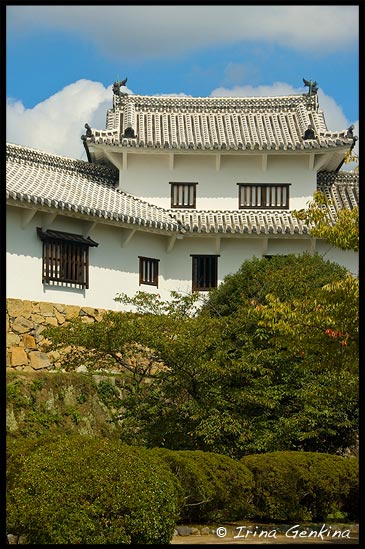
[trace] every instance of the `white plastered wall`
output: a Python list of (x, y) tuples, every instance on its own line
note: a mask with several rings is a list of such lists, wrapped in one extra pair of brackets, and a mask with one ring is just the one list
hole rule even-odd
[(292, 153), (273, 155), (257, 154), (243, 155), (207, 153), (183, 154), (142, 152), (125, 154), (124, 165), (121, 160), (117, 164), (120, 169), (119, 189), (164, 208), (170, 208), (170, 182), (197, 183), (197, 193), (196, 208), (211, 210), (238, 210), (238, 183), (270, 183), (275, 184), (286, 183), (290, 184), (290, 209), (300, 209), (305, 207), (316, 189), (316, 172), (311, 166), (309, 156)]
[[(39, 211), (23, 229), (21, 225), (24, 208), (7, 207), (7, 219), (6, 292), (8, 297), (30, 300), (120, 310), (123, 306), (113, 300), (117, 294), (123, 292), (131, 296), (138, 290), (160, 294), (163, 299), (168, 299), (172, 290), (190, 293), (192, 282), (192, 263), (191, 254), (206, 254), (219, 255), (218, 264), (218, 281), (221, 282), (227, 274), (237, 271), (245, 260), (269, 254), (288, 254), (314, 250), (313, 243), (310, 238), (291, 237), (273, 238), (246, 235), (241, 238), (235, 235), (227, 238), (213, 236), (195, 235), (177, 239), (170, 250), (170, 236), (137, 231), (125, 245), (125, 229), (98, 223), (89, 236), (100, 245), (89, 249), (89, 289), (84, 290), (46, 285), (42, 284), (42, 243), (37, 235), (36, 226), (44, 226), (46, 216)], [(356, 275), (358, 270), (358, 255), (352, 252), (344, 252), (329, 246), (325, 242), (319, 241), (315, 249), (326, 258), (342, 264)], [(139, 285), (139, 256), (159, 259), (159, 287)], [(80, 234), (84, 232), (87, 223), (79, 219), (58, 215), (50, 228)]]

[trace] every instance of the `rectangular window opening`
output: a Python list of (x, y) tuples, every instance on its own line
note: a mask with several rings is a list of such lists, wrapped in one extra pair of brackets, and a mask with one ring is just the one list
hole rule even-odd
[(219, 255), (192, 255), (192, 291), (207, 291), (217, 287), (218, 279), (218, 259)]
[(238, 183), (239, 191), (239, 209), (289, 209), (289, 188), (290, 184), (244, 184)]
[(161, 260), (156, 259), (139, 256), (139, 285), (145, 284), (154, 286), (158, 287), (158, 275), (159, 261)]
[(171, 187), (171, 208), (196, 208), (196, 187), (197, 183), (170, 183)]
[(81, 235), (51, 230), (44, 231), (39, 226), (36, 231), (43, 244), (42, 263), (42, 283), (46, 284), (89, 289), (89, 247), (93, 246), (98, 246), (98, 244), (89, 238), (85, 238)]

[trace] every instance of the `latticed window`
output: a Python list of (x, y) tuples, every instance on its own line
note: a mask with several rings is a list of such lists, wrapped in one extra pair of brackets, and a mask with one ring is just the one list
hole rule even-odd
[(171, 208), (196, 208), (196, 187), (197, 183), (170, 183), (171, 187)]
[(217, 287), (218, 277), (218, 255), (192, 255), (192, 291), (206, 291)]
[(159, 260), (151, 258), (143, 257), (139, 256), (139, 285), (143, 284), (152, 285), (158, 287), (158, 270)]
[(50, 230), (43, 231), (41, 228), (37, 228), (37, 233), (43, 244), (42, 282), (55, 285), (68, 285), (72, 287), (89, 288), (89, 247), (99, 245), (90, 238), (86, 238), (80, 235), (65, 232)]
[(289, 209), (289, 184), (238, 184), (239, 188), (239, 208), (244, 209), (244, 208), (271, 209)]

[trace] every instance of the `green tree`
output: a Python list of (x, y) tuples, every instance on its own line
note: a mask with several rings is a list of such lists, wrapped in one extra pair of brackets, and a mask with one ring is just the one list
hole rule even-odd
[(279, 296), (282, 300), (287, 301), (310, 294), (313, 290), (333, 281), (340, 280), (346, 276), (347, 270), (343, 267), (333, 262), (327, 261), (318, 253), (312, 254), (305, 252), (298, 257), (295, 253), (284, 256), (274, 256), (270, 258), (253, 258), (244, 262), (237, 272), (227, 275), (224, 279), (223, 283), (209, 293), (209, 296), (204, 308), (208, 311), (210, 316), (229, 316), (236, 312), (243, 304), (252, 301), (256, 303), (265, 303), (267, 294)]
[(357, 252), (359, 249), (359, 206), (349, 209), (335, 210), (331, 201), (322, 191), (316, 191), (312, 199), (308, 204), (307, 209), (292, 212), (297, 219), (302, 220), (309, 226), (312, 237), (323, 238), (336, 247), (345, 250), (352, 250)]
[[(56, 345), (73, 344), (83, 345), (95, 354), (106, 354), (125, 366), (125, 396), (120, 416), (124, 442), (175, 449), (196, 449), (226, 454), (236, 458), (249, 453), (282, 450), (301, 450), (339, 452), (355, 444), (358, 427), (357, 379), (356, 282), (352, 286), (346, 270), (315, 255), (298, 256), (246, 261), (235, 277), (231, 275), (216, 292), (212, 292), (200, 309), (197, 296), (172, 296), (172, 302), (164, 302), (159, 296), (141, 293), (131, 298), (122, 294), (116, 299), (134, 308), (134, 312), (110, 312), (98, 323), (93, 325), (75, 321), (66, 326), (50, 329), (48, 335)], [(342, 331), (338, 341), (328, 335), (327, 330)], [(127, 359), (138, 351), (139, 355), (132, 368)], [(324, 288), (325, 282), (334, 285), (331, 292)], [(298, 329), (294, 329), (289, 322), (291, 318)]]

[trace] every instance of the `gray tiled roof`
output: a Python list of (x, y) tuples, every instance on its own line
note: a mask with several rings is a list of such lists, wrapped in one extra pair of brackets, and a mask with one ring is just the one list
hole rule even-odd
[(6, 173), (7, 179), (6, 196), (10, 199), (52, 207), (62, 211), (70, 211), (129, 224), (174, 231), (179, 229), (177, 222), (163, 209), (120, 191), (116, 187), (118, 180), (118, 172), (102, 166), (96, 166), (85, 162), (45, 153), (32, 149), (16, 145), (8, 144), (7, 149), (7, 166)]
[[(171, 211), (186, 231), (196, 233), (219, 233), (254, 234), (288, 234), (292, 235), (309, 233), (309, 229), (302, 221), (298, 221), (289, 211), (259, 210), (213, 211), (185, 210)], [(319, 172), (317, 178), (317, 189), (323, 192), (330, 201), (329, 208), (335, 218), (335, 213), (340, 210), (353, 208), (359, 204), (359, 177), (357, 172), (343, 172)]]
[(197, 233), (234, 234), (252, 234), (250, 235), (263, 234), (267, 235), (274, 234), (305, 234), (309, 233), (308, 229), (305, 223), (297, 220), (288, 212), (270, 210), (250, 211), (245, 210), (221, 211), (183, 210), (174, 211), (176, 219), (181, 223), (183, 229), (188, 232)]
[[(74, 212), (116, 222), (175, 232), (214, 234), (280, 234), (295, 235), (306, 234), (310, 231), (304, 223), (295, 219), (289, 211), (259, 210), (237, 210), (231, 211), (211, 210), (207, 211), (196, 210), (165, 209), (143, 201), (117, 189), (118, 173), (105, 167), (42, 152), (17, 145), (7, 144), (7, 182), (6, 195), (9, 202), (18, 201), (48, 206), (57, 210)], [(321, 172), (318, 176), (318, 189), (322, 190), (333, 200), (335, 209), (351, 208), (359, 202), (359, 181), (358, 174), (353, 172)]]
[(333, 218), (335, 218), (336, 212), (343, 209), (351, 209), (359, 205), (359, 176), (357, 172), (349, 172), (343, 171), (338, 173), (332, 172), (320, 172), (317, 177), (317, 189), (323, 192), (330, 202), (329, 209), (332, 214)]
[[(268, 97), (213, 97), (203, 98), (180, 96), (150, 96), (132, 95), (114, 96), (113, 109), (108, 109), (106, 130), (92, 128), (92, 135), (86, 138), (87, 144), (105, 144), (140, 148), (210, 150), (295, 150), (333, 148), (352, 145), (353, 139), (346, 129), (339, 132), (328, 131), (323, 113), (319, 108), (317, 95), (300, 94), (288, 96)], [(314, 128), (315, 139), (302, 139), (309, 124)], [(123, 137), (126, 128), (133, 128), (136, 138)]]

